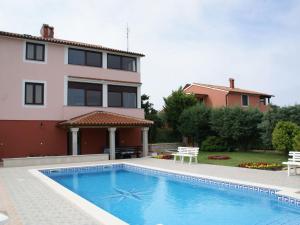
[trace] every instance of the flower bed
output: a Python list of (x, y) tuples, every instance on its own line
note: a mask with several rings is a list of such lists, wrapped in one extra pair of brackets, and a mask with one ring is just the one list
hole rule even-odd
[(169, 159), (167, 160), (172, 159), (173, 159), (173, 156), (169, 154), (162, 154), (155, 156), (152, 158), (163, 159)]
[(282, 165), (277, 163), (258, 162), (248, 162), (246, 163), (242, 163), (238, 165), (239, 167), (255, 169), (272, 170), (280, 170), (282, 167)]
[(231, 159), (229, 156), (225, 155), (211, 155), (213, 156), (208, 156), (208, 159), (213, 160), (226, 160)]

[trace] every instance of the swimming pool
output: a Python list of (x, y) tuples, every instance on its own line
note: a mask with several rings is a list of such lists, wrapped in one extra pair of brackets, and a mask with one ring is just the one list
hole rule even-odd
[(171, 225), (191, 224), (212, 225), (256, 225), (277, 224), (300, 225), (300, 201), (295, 199), (286, 201), (284, 197), (276, 194), (277, 190), (236, 184), (191, 176), (156, 170), (125, 164), (115, 164), (111, 165), (105, 165), (42, 170), (42, 173), (71, 191), (131, 225), (154, 225), (158, 224)]

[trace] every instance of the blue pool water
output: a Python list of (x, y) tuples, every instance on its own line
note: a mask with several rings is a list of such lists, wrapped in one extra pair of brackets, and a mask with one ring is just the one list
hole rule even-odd
[(76, 169), (64, 169), (57, 171), (41, 171), (46, 175), (65, 187), (110, 213), (128, 223), (134, 225), (154, 225), (158, 224), (169, 225), (257, 225), (275, 225), (279, 224), (290, 225), (300, 225), (300, 207), (278, 201), (276, 195), (266, 191), (267, 193), (250, 190), (240, 189), (225, 186), (220, 183), (210, 184), (197, 180), (165, 173), (152, 170), (142, 169), (132, 166), (119, 164), (121, 165), (110, 167), (105, 167), (101, 166), (88, 168)]

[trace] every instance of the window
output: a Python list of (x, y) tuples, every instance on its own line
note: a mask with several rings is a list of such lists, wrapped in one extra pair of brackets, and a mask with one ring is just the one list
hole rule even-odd
[(26, 58), (27, 60), (44, 61), (45, 59), (45, 45), (42, 44), (32, 43), (27, 42), (26, 45)]
[(111, 107), (117, 107), (132, 108), (136, 108), (137, 106), (137, 88), (135, 87), (120, 86), (112, 85), (108, 85), (108, 106)]
[(69, 48), (68, 51), (68, 62), (69, 64), (78, 65), (82, 65), (98, 67), (102, 67), (102, 54), (103, 53), (84, 50)]
[(85, 65), (85, 52), (81, 50), (71, 49), (69, 49), (68, 54), (68, 63), (70, 64), (81, 65)]
[(44, 85), (43, 83), (39, 83), (25, 82), (25, 105), (44, 105)]
[(242, 95), (242, 106), (249, 106), (249, 96), (247, 95)]
[(107, 57), (107, 67), (113, 69), (121, 69), (121, 56), (114, 55), (108, 54)]
[(260, 103), (264, 105), (266, 105), (266, 98), (264, 97), (260, 97)]
[(111, 69), (118, 69), (123, 70), (136, 72), (136, 58), (132, 57), (122, 56), (110, 54), (108, 54), (107, 57), (107, 67)]
[(102, 106), (102, 85), (100, 84), (87, 83), (75, 82), (68, 82), (68, 105), (73, 106)]

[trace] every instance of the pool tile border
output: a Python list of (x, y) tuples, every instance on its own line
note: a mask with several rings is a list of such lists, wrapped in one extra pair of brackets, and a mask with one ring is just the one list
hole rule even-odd
[(155, 169), (143, 167), (138, 165), (134, 165), (126, 163), (113, 163), (115, 164), (95, 165), (86, 166), (78, 167), (73, 167), (59, 168), (38, 170), (45, 175), (57, 172), (63, 172), (65, 173), (77, 171), (84, 172), (95, 171), (101, 171), (112, 168), (119, 169), (126, 169), (132, 171), (142, 172), (143, 174), (162, 175), (166, 176), (170, 176), (177, 179), (187, 181), (192, 184), (199, 183), (205, 184), (216, 185), (231, 189), (250, 191), (257, 192), (269, 195), (273, 197), (279, 202), (283, 203), (287, 203), (287, 204), (295, 207), (300, 208), (300, 199), (276, 193), (281, 189), (272, 188), (268, 188), (251, 185), (241, 184), (233, 182), (223, 181), (210, 178), (206, 178), (199, 176), (187, 175), (179, 173), (174, 171), (174, 172), (165, 171), (161, 169)]

